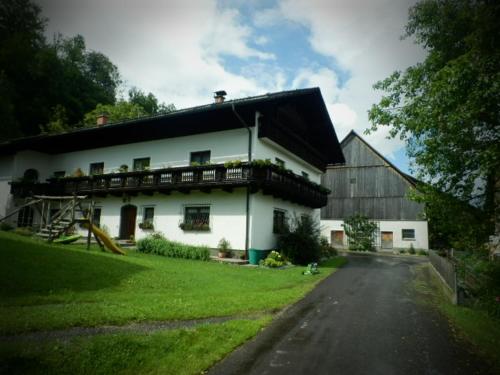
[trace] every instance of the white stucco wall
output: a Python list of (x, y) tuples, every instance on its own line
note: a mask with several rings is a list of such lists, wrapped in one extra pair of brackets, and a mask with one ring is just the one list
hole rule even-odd
[(302, 175), (302, 171), (308, 173), (310, 180), (317, 183), (321, 183), (321, 178), (322, 172), (292, 153), (268, 139), (261, 138), (255, 141), (255, 146), (254, 159), (269, 159), (275, 164), (275, 158), (277, 157), (285, 162), (285, 168), (290, 169), (297, 175)]
[(285, 210), (288, 219), (292, 219), (295, 213), (299, 218), (301, 214), (308, 214), (313, 216), (319, 220), (319, 210), (314, 209), (298, 205), (278, 198), (274, 198), (269, 195), (264, 195), (260, 192), (251, 195), (251, 199), (250, 210), (251, 214), (250, 219), (250, 232), (251, 234), (249, 248), (266, 249), (273, 249), (276, 245), (278, 236), (273, 233), (273, 213), (274, 209), (278, 209)]
[(9, 183), (12, 179), (13, 167), (13, 156), (7, 155), (9, 156), (1, 156), (0, 159), (0, 217), (5, 216), (11, 204), (12, 197), (10, 193), (10, 187)]
[(12, 166), (12, 175), (14, 179), (18, 178), (23, 177), (24, 173), (27, 169), (36, 169), (39, 174), (39, 181), (43, 181), (51, 175), (51, 155), (34, 151), (28, 150), (17, 152), (13, 159)]
[[(245, 189), (239, 188), (230, 193), (219, 190), (215, 190), (208, 194), (194, 191), (189, 194), (178, 193), (174, 192), (170, 195), (156, 194), (152, 196), (141, 196), (125, 198), (109, 197), (96, 200), (95, 206), (101, 208), (101, 227), (105, 226), (113, 238), (119, 236), (120, 226), (120, 215), (122, 206), (129, 204), (135, 205), (137, 209), (135, 236), (136, 240), (142, 238), (152, 232), (140, 229), (138, 225), (142, 220), (144, 206), (154, 207), (154, 231), (163, 233), (168, 239), (185, 243), (200, 245), (205, 245), (215, 248), (222, 237), (226, 238), (234, 249), (245, 249), (245, 220), (246, 194)], [(210, 206), (210, 231), (184, 231), (178, 226), (184, 220), (184, 207), (193, 205)]]
[(133, 159), (150, 157), (150, 168), (155, 169), (189, 165), (191, 152), (211, 150), (211, 163), (223, 163), (229, 160), (247, 160), (248, 137), (246, 129), (235, 129), (232, 130), (173, 138), (93, 149), (55, 155), (51, 158), (50, 174), (56, 171), (64, 171), (68, 174), (72, 174), (77, 168), (81, 168), (84, 173), (88, 174), (90, 163), (104, 162), (104, 173), (116, 172), (122, 164), (128, 165), (130, 172), (133, 167)]
[[(380, 228), (380, 232), (393, 232), (393, 249), (404, 249), (409, 248), (413, 244), (414, 249), (429, 249), (428, 236), (428, 225), (427, 221), (377, 221)], [(321, 220), (322, 235), (328, 238), (329, 242), (331, 241), (331, 231), (345, 231), (342, 226), (343, 222), (342, 220)], [(415, 229), (415, 240), (402, 240), (402, 229)], [(347, 246), (347, 238), (344, 233), (344, 246)]]

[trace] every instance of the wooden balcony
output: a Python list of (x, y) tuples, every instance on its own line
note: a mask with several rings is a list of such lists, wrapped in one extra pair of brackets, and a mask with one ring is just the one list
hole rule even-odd
[(24, 197), (32, 195), (83, 195), (104, 197), (108, 195), (121, 196), (125, 194), (132, 195), (142, 194), (151, 195), (157, 192), (169, 195), (173, 191), (179, 191), (188, 194), (193, 190), (198, 190), (208, 193), (213, 189), (221, 189), (230, 192), (235, 188), (248, 186), (253, 194), (260, 190), (265, 194), (314, 208), (319, 208), (326, 205), (328, 192), (318, 185), (313, 183), (302, 177), (281, 169), (273, 165), (267, 166), (253, 166), (247, 163), (240, 166), (227, 168), (222, 165), (211, 165), (183, 167), (109, 174), (79, 177), (68, 177), (56, 179), (50, 179), (45, 183), (31, 183), (11, 182), (11, 193), (17, 197)]

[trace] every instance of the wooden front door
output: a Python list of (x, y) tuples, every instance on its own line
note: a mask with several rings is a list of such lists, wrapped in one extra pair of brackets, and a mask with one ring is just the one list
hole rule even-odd
[(344, 243), (344, 232), (340, 230), (335, 230), (331, 231), (331, 245), (333, 246), (342, 247)]
[(128, 240), (135, 236), (135, 231), (137, 211), (137, 207), (133, 205), (126, 205), (121, 208), (120, 234), (120, 239), (126, 239)]
[(393, 247), (393, 232), (382, 231), (381, 234), (381, 248), (384, 249), (392, 249)]

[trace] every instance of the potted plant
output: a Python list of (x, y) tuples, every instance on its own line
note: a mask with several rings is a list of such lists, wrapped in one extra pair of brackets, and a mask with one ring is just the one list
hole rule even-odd
[(218, 246), (218, 257), (221, 258), (230, 258), (232, 254), (231, 255), (230, 245), (229, 241), (224, 238), (223, 238), (219, 241)]

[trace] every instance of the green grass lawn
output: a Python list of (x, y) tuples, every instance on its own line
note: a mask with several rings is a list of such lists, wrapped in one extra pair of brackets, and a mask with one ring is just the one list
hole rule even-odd
[(219, 324), (206, 324), (187, 329), (168, 330), (151, 333), (102, 335), (89, 338), (74, 339), (70, 343), (58, 341), (42, 344), (30, 342), (0, 343), (0, 372), (8, 374), (87, 374), (172, 374), (179, 375), (198, 374), (210, 367), (242, 343), (251, 338), (270, 321), (270, 317), (265, 317), (258, 320), (234, 320)]
[(461, 337), (470, 342), (483, 357), (490, 362), (495, 369), (500, 373), (500, 320), (491, 317), (486, 312), (468, 307), (454, 305), (450, 301), (449, 291), (445, 288), (428, 263), (417, 268), (415, 284), (417, 291), (423, 296), (422, 301), (437, 307), (456, 329)]
[(297, 300), (310, 290), (315, 284), (343, 263), (344, 258), (338, 258), (322, 269), (322, 273), (315, 276), (302, 276), (300, 267), (278, 270), (244, 267), (215, 263), (168, 258), (129, 251), (126, 257), (98, 251), (87, 251), (80, 245), (52, 245), (0, 231), (0, 333), (16, 333), (25, 331), (59, 329), (74, 326), (93, 326), (107, 324), (124, 324), (134, 321), (184, 319), (246, 314), (277, 309)]

